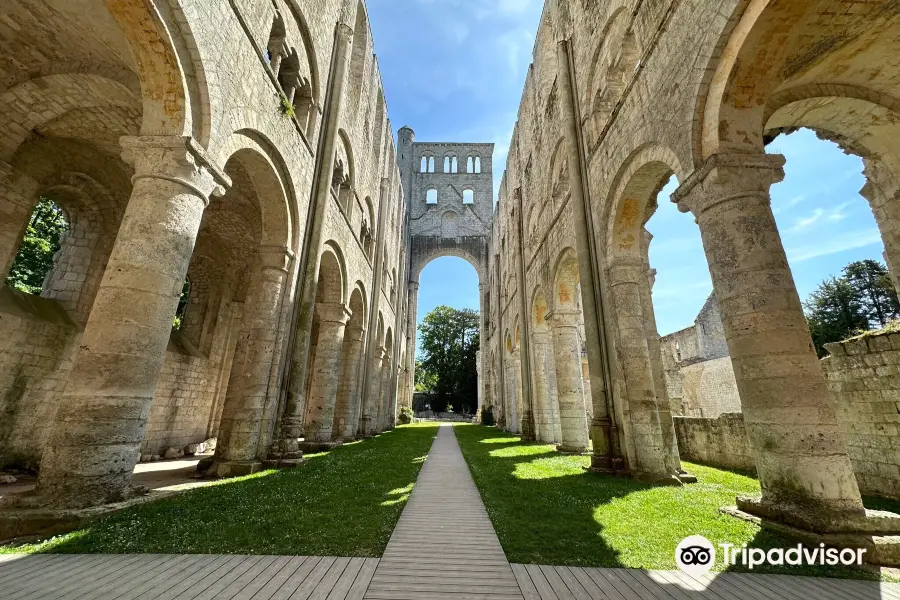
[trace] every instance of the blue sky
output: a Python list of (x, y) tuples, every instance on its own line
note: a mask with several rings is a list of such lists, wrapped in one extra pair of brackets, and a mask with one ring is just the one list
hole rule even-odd
[[(544, 0), (368, 0), (368, 10), (391, 121), (395, 131), (405, 124), (413, 128), (419, 141), (494, 142), (495, 187), (500, 181)], [(858, 193), (865, 182), (860, 158), (844, 155), (836, 145), (818, 140), (813, 132), (804, 130), (776, 139), (768, 148), (787, 157), (785, 182), (772, 187), (773, 209), (801, 298), (805, 298), (824, 278), (838, 273), (849, 261), (881, 257), (883, 246), (868, 204)], [(654, 237), (650, 252), (652, 266), (658, 271), (653, 300), (661, 335), (690, 325), (712, 289), (698, 229), (691, 216), (682, 213), (667, 199), (678, 183), (672, 181), (661, 194), (659, 208), (647, 225)], [(458, 258), (435, 259), (421, 274), (418, 319), (439, 304), (478, 309), (477, 274), (469, 264)]]

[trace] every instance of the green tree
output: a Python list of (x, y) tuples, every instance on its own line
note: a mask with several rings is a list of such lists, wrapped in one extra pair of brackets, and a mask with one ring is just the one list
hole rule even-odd
[(437, 384), (436, 374), (430, 370), (424, 368), (421, 361), (417, 359), (415, 363), (415, 392), (432, 392), (435, 388)]
[(812, 339), (819, 357), (826, 355), (824, 344), (842, 340), (855, 335), (858, 331), (868, 329), (869, 323), (857, 292), (845, 277), (837, 278), (833, 277), (824, 282), (810, 294), (804, 305)]
[(447, 306), (439, 306), (426, 315), (419, 329), (421, 336), (421, 358), (417, 365), (417, 382), (421, 371), (421, 381), (433, 381), (432, 391), (437, 394), (437, 400), (432, 407), (436, 411), (444, 411), (449, 403), (473, 413), (477, 405), (477, 385), (476, 354), (479, 348), (479, 313), (471, 309), (458, 310)]
[(46, 198), (41, 198), (33, 213), (25, 233), (24, 238), (7, 278), (7, 285), (29, 294), (40, 294), (45, 276), (53, 266), (53, 259), (60, 246), (60, 237), (69, 228), (63, 211), (53, 202)]
[(890, 321), (900, 317), (900, 305), (892, 282), (887, 267), (876, 260), (867, 259), (850, 263), (843, 269), (845, 277), (853, 289), (855, 297), (862, 307), (862, 311), (869, 323), (870, 327), (883, 327)]

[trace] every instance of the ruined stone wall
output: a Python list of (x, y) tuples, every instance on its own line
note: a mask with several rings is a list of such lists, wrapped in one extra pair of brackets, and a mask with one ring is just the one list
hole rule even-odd
[(741, 414), (726, 413), (714, 418), (675, 417), (674, 421), (680, 455), (682, 459), (707, 465), (731, 469), (755, 471), (755, 463)]
[(681, 386), (681, 406), (683, 416), (696, 417), (715, 418), (724, 413), (741, 413), (741, 405), (730, 356), (687, 365), (680, 368)]
[(825, 345), (831, 355), (820, 362), (826, 375), (829, 387), (837, 404), (839, 420), (846, 434), (851, 458), (862, 493), (900, 498), (900, 333), (886, 333)]

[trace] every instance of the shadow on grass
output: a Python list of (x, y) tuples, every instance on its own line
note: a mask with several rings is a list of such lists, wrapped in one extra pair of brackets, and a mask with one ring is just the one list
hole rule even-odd
[[(458, 425), (453, 428), (508, 559), (515, 563), (600, 567), (618, 567), (675, 570), (675, 547), (688, 535), (702, 535), (714, 543), (758, 545), (762, 548), (789, 547), (797, 545), (747, 522), (719, 513), (720, 506), (733, 505), (736, 495), (760, 493), (758, 481), (749, 475), (686, 463), (686, 469), (697, 476), (700, 482), (680, 488), (648, 485), (625, 478), (598, 475), (586, 471), (590, 457), (562, 455), (550, 445), (524, 442), (495, 428), (473, 425)], [(758, 569), (753, 572), (775, 572), (799, 575), (825, 575), (833, 577), (876, 578), (871, 573), (851, 568), (826, 566), (794, 567)]]
[(36, 544), (15, 548), (7, 546), (0, 551), (81, 553), (199, 553), (274, 554), (349, 556), (381, 556), (437, 432), (437, 425), (402, 427), (374, 438), (310, 456), (305, 464), (297, 469), (263, 472), (188, 491), (173, 498), (129, 509), (91, 524), (83, 529)]

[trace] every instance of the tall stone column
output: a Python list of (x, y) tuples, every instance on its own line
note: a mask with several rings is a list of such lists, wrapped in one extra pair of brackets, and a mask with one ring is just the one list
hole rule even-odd
[(627, 404), (636, 455), (631, 466), (635, 478), (652, 481), (671, 481), (677, 471), (671, 471), (667, 463), (649, 353), (644, 326), (644, 314), (641, 298), (641, 286), (647, 284), (646, 273), (643, 262), (639, 257), (620, 257), (615, 259), (608, 269), (608, 279), (614, 303), (618, 334), (618, 351), (620, 367), (625, 380)]
[(341, 364), (345, 327), (351, 315), (343, 303), (321, 303), (316, 304), (316, 313), (319, 324), (315, 355), (312, 370), (309, 375), (313, 381), (307, 405), (304, 429), (305, 433), (305, 442), (315, 444), (332, 442), (333, 425), (338, 386), (341, 372)]
[(406, 396), (408, 399), (408, 406), (412, 406), (415, 382), (415, 359), (416, 347), (418, 294), (419, 286), (418, 281), (409, 281), (408, 286), (407, 334), (406, 342), (407, 344), (406, 355), (407, 381), (403, 382), (406, 388)]
[(345, 22), (338, 22), (334, 34), (333, 66), (324, 108), (320, 144), (316, 156), (315, 179), (301, 258), (299, 281), (297, 288), (300, 297), (293, 326), (291, 355), (285, 379), (285, 396), (284, 405), (281, 409), (279, 428), (270, 453), (275, 460), (297, 451), (299, 437), (303, 434), (307, 400), (305, 395), (314, 309), (316, 304), (318, 277), (324, 238), (325, 214), (328, 206), (344, 95), (349, 60), (348, 56), (353, 35), (353, 29)]
[(376, 350), (371, 360), (370, 371), (370, 376), (368, 382), (368, 386), (363, 403), (363, 410), (360, 422), (360, 431), (363, 436), (368, 437), (378, 434), (378, 414), (380, 398), (381, 384), (381, 377), (376, 375), (380, 374), (383, 362), (387, 356), (386, 348), (379, 346)]
[(547, 315), (551, 323), (560, 417), (561, 439), (559, 450), (564, 452), (581, 453), (588, 448), (587, 418), (584, 402), (581, 362), (581, 350), (579, 340), (579, 312), (574, 310), (569, 311), (557, 310)]
[(548, 383), (547, 372), (551, 341), (549, 333), (544, 331), (533, 331), (531, 349), (533, 354), (534, 364), (533, 368), (536, 433), (538, 441), (553, 442), (553, 423), (552, 400)]
[(505, 362), (506, 372), (506, 403), (507, 407), (506, 412), (506, 430), (513, 433), (519, 433), (518, 402), (517, 394), (518, 386), (515, 364), (512, 354), (510, 354)]
[(392, 375), (392, 363), (389, 352), (383, 359), (380, 376), (380, 385), (377, 417), (378, 429), (379, 432), (386, 431), (390, 426), (392, 407), (391, 391)]
[(650, 268), (649, 259), (649, 245), (653, 236), (645, 229), (643, 233), (642, 254), (643, 269), (646, 274), (646, 285), (641, 280), (641, 300), (645, 333), (650, 359), (650, 363), (661, 429), (663, 436), (663, 443), (669, 472), (683, 474), (675, 429), (662, 360), (660, 338), (652, 298), (652, 289), (655, 282), (656, 270)]
[(33, 180), (15, 171), (12, 166), (0, 160), (0, 286), (6, 280), (22, 241), (30, 219), (38, 200), (39, 184)]
[(58, 506), (75, 507), (116, 501), (128, 496), (132, 472), (135, 465), (171, 330), (173, 319), (205, 206), (212, 192), (222, 193), (228, 178), (211, 166), (201, 147), (188, 137), (122, 137), (125, 160), (134, 163), (133, 189), (90, 314), (43, 455), (37, 487), (38, 498)]
[(830, 531), (858, 520), (864, 513), (846, 443), (836, 417), (836, 405), (830, 394), (816, 354), (770, 205), (769, 187), (783, 178), (784, 157), (776, 154), (714, 154), (677, 189), (672, 198), (682, 211), (693, 213), (699, 226), (737, 383), (747, 432), (754, 452), (762, 493), (762, 500), (739, 499), (739, 507), (753, 513), (818, 531)]
[(530, 409), (525, 400), (524, 391), (524, 376), (522, 367), (521, 352), (521, 348), (516, 348), (512, 355), (512, 360), (515, 379), (515, 399), (517, 420), (516, 424), (517, 430), (524, 439), (529, 439), (529, 419), (533, 418)]
[(231, 364), (231, 369), (220, 423), (214, 463), (211, 472), (221, 477), (249, 474), (258, 470), (266, 448), (260, 448), (260, 439), (272, 426), (272, 418), (265, 419), (267, 403), (274, 400), (266, 396), (270, 391), (269, 383), (277, 348), (279, 318), (292, 255), (287, 248), (270, 247), (261, 249), (257, 269), (250, 287), (253, 298), (247, 305), (247, 310)]
[(363, 342), (365, 335), (365, 329), (360, 326), (346, 326), (343, 358), (341, 367), (342, 373), (341, 378), (343, 385), (339, 394), (336, 408), (334, 434), (344, 441), (351, 441), (357, 437), (359, 406), (361, 400), (359, 391), (361, 358), (363, 353)]

